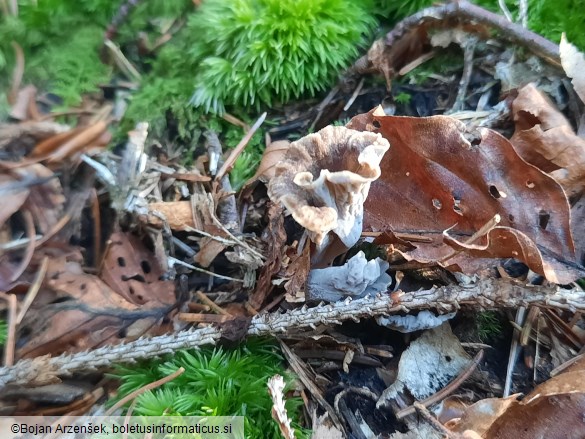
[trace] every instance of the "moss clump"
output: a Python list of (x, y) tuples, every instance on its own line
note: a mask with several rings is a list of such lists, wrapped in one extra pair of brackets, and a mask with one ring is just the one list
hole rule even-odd
[(477, 334), (481, 342), (486, 342), (495, 338), (502, 332), (503, 328), (502, 323), (499, 316), (497, 312), (491, 311), (486, 311), (478, 314), (476, 318), (476, 326)]
[(5, 78), (0, 85), (7, 86), (15, 60), (14, 50), (11, 45), (12, 41), (18, 43), (23, 50), (26, 64), (24, 81), (33, 83), (40, 89), (49, 91), (59, 96), (66, 106), (79, 104), (83, 93), (96, 91), (99, 84), (109, 81), (110, 69), (99, 60), (99, 50), (106, 27), (120, 1), (94, 0), (44, 0), (40, 2), (29, 0), (20, 0), (18, 16), (0, 15), (0, 77)]
[(8, 330), (6, 322), (5, 322), (2, 320), (0, 320), (0, 345), (3, 345), (5, 342), (7, 338), (7, 332)]
[[(275, 374), (286, 375), (281, 357), (273, 343), (260, 340), (253, 340), (230, 351), (220, 347), (176, 352), (174, 356), (167, 356), (161, 360), (144, 362), (135, 365), (117, 367), (115, 374), (122, 382), (116, 399), (120, 399), (133, 391), (174, 372), (180, 367), (185, 367), (185, 373), (158, 389), (144, 393), (137, 398), (134, 415), (158, 416), (167, 415), (200, 416), (245, 416), (245, 432), (247, 438), (280, 439), (281, 435), (278, 426), (271, 416), (272, 403), (267, 390), (267, 380)], [(298, 398), (288, 398), (287, 403), (287, 411), (293, 422), (298, 438), (308, 437), (307, 431), (302, 429), (294, 420), (297, 416), (303, 402)]]
[(307, 94), (312, 95), (327, 88), (336, 75), (357, 57), (360, 45), (375, 23), (374, 18), (364, 2), (351, 0), (207, 0), (191, 19), (188, 26), (194, 34), (198, 35), (197, 44), (192, 47), (191, 54), (203, 60), (195, 77), (196, 89), (192, 99), (193, 104), (203, 107), (207, 111), (222, 112), (225, 105), (256, 107), (262, 104), (271, 105), (275, 102), (284, 102)]

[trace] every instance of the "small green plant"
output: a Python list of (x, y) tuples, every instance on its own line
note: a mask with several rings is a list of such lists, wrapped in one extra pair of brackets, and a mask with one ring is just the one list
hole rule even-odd
[(8, 330), (6, 322), (5, 322), (2, 320), (0, 320), (0, 345), (3, 345), (5, 342), (7, 338), (7, 332)]
[[(271, 416), (272, 403), (267, 390), (267, 380), (275, 374), (288, 375), (284, 369), (282, 359), (274, 343), (263, 340), (250, 340), (246, 344), (230, 350), (220, 347), (211, 348), (207, 347), (199, 350), (180, 351), (171, 356), (166, 356), (162, 359), (143, 362), (129, 366), (117, 366), (115, 374), (122, 382), (114, 402), (135, 390), (174, 372), (180, 367), (185, 367), (185, 373), (158, 389), (144, 393), (137, 398), (134, 413), (138, 415), (154, 416), (171, 415), (194, 416), (245, 416), (245, 427), (246, 437), (252, 439), (260, 438), (273, 439), (281, 438), (279, 428)], [(298, 438), (308, 437), (308, 432), (295, 423), (302, 403), (301, 398), (287, 398), (287, 411), (293, 422)]]
[(404, 92), (399, 92), (394, 98), (397, 103), (402, 104), (406, 104), (410, 103), (411, 99), (412, 99), (412, 95), (408, 93)]
[(485, 342), (494, 338), (503, 330), (503, 326), (497, 313), (493, 311), (486, 311), (478, 314), (476, 318), (476, 328), (479, 339), (483, 342)]
[(192, 99), (193, 104), (203, 107), (206, 111), (223, 112), (225, 104), (257, 108), (260, 104), (271, 105), (326, 89), (337, 74), (358, 56), (358, 50), (375, 24), (375, 19), (364, 1), (344, 0), (209, 0), (204, 2), (199, 11), (190, 18), (188, 26), (199, 37), (196, 45), (191, 48), (190, 55), (203, 59), (196, 75), (196, 89)]

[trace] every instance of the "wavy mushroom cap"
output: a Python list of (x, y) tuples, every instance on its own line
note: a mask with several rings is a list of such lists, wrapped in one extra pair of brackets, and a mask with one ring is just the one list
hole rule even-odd
[(272, 201), (282, 203), (298, 223), (308, 230), (310, 238), (319, 246), (326, 245), (325, 239), (329, 232), (333, 231), (348, 249), (357, 241), (361, 233), (363, 218), (363, 204), (367, 196), (371, 182), (380, 176), (380, 161), (390, 145), (380, 134), (356, 131), (342, 126), (328, 126), (320, 131), (306, 136), (291, 144), (283, 160), (277, 164), (274, 177), (269, 181), (268, 194)]

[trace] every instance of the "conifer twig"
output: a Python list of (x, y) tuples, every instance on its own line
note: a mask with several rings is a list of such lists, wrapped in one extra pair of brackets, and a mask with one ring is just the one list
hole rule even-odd
[[(357, 321), (361, 319), (425, 309), (432, 309), (442, 313), (455, 311), (463, 307), (479, 310), (506, 308), (516, 308), (520, 306), (539, 305), (571, 311), (585, 311), (585, 292), (580, 289), (568, 289), (524, 284), (508, 279), (483, 279), (464, 285), (453, 285), (412, 292), (381, 293), (352, 301), (348, 300), (309, 308), (305, 306), (285, 313), (260, 314), (252, 318), (247, 331), (248, 336), (281, 335), (291, 331), (307, 330), (320, 325), (335, 325), (347, 320)], [(131, 363), (141, 359), (152, 358), (186, 349), (217, 343), (222, 336), (221, 327), (205, 327), (149, 338), (143, 338), (124, 344), (102, 347), (94, 350), (51, 358), (47, 356), (23, 360), (11, 367), (0, 368), (0, 391), (8, 384), (34, 384), (54, 382), (61, 376), (68, 376), (77, 372), (107, 368), (117, 363)]]

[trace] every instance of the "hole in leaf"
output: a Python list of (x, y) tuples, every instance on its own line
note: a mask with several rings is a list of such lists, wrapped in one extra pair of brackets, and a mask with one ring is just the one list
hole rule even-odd
[(117, 260), (117, 262), (120, 267), (124, 267), (126, 266), (125, 259), (122, 257), (118, 257)]
[(454, 212), (461, 216), (463, 216), (463, 211), (461, 207), (461, 199), (457, 198), (458, 197), (453, 197), (454, 206), (453, 207)]
[(547, 212), (543, 210), (542, 209), (539, 213), (539, 225), (542, 230), (546, 230), (547, 227), (550, 219), (550, 214)]
[(514, 222), (515, 220), (515, 218), (513, 214), (509, 214), (508, 217), (508, 218), (510, 222)]
[(433, 199), (432, 202), (434, 207), (439, 210), (442, 208), (442, 203), (437, 199)]
[(492, 185), (489, 186), (489, 191), (492, 197), (493, 197), (496, 199), (502, 198), (501, 197), (501, 195), (499, 191), (496, 186)]
[(448, 355), (446, 357), (445, 355), (445, 359), (447, 362), (451, 362), (452, 361), (452, 357)]
[(531, 189), (535, 187), (535, 183), (533, 181), (529, 180), (526, 181), (526, 186)]
[(145, 274), (149, 274), (151, 271), (151, 267), (149, 262), (145, 260), (141, 261), (141, 265), (140, 263), (142, 269)]

